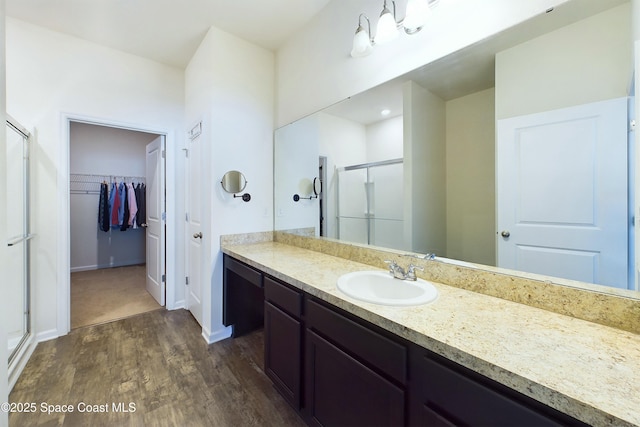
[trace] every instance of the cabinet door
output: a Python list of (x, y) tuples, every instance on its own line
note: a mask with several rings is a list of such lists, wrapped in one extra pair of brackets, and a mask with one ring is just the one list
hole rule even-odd
[(400, 426), (405, 424), (405, 394), (403, 390), (367, 367), (328, 341), (308, 329), (306, 333), (305, 384), (305, 411), (308, 422), (314, 425), (334, 426), (338, 425), (361, 426), (385, 425), (390, 426)]
[(265, 371), (267, 375), (274, 383), (284, 396), (296, 410), (300, 410), (301, 382), (301, 341), (302, 327), (300, 322), (266, 301), (265, 303), (264, 331), (265, 341)]
[(540, 427), (545, 426), (584, 425), (578, 421), (523, 395), (498, 384), (487, 378), (428, 352), (420, 352), (416, 357), (412, 357), (411, 410), (411, 425), (422, 425), (445, 426), (463, 425)]

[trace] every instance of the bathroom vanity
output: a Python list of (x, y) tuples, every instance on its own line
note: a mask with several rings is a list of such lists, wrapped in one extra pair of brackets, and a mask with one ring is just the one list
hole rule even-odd
[[(270, 241), (250, 244), (223, 244), (226, 286), (234, 285), (227, 280), (244, 270), (264, 301), (265, 372), (282, 394), (310, 425), (636, 425), (640, 423), (639, 398), (640, 337), (634, 334), (489, 296), (437, 283), (439, 298), (431, 304), (407, 307), (393, 307), (361, 302), (342, 294), (336, 287), (337, 279), (345, 273), (373, 269), (370, 265), (290, 245)], [(252, 302), (235, 311), (245, 310), (245, 318), (256, 318), (256, 304)]]

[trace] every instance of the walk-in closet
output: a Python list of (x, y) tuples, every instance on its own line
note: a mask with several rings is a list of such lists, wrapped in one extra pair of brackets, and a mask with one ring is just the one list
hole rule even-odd
[(70, 122), (70, 206), (71, 328), (103, 323), (157, 309), (161, 306), (146, 289), (148, 259), (146, 251), (146, 186), (146, 147), (160, 135), (86, 123)]

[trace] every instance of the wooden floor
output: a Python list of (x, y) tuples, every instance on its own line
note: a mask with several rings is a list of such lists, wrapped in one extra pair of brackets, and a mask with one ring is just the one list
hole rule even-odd
[[(304, 426), (303, 422), (278, 393), (263, 372), (263, 335), (260, 331), (238, 338), (207, 345), (201, 336), (201, 328), (187, 310), (158, 310), (110, 323), (76, 329), (66, 336), (39, 344), (10, 395), (10, 401), (16, 403), (35, 403), (36, 413), (10, 413), (10, 427), (39, 426)], [(73, 405), (74, 412), (46, 413), (43, 405)], [(85, 405), (96, 405), (97, 410), (107, 408), (108, 412), (98, 413), (79, 412)], [(135, 407), (135, 412), (115, 412), (121, 402), (126, 409)]]

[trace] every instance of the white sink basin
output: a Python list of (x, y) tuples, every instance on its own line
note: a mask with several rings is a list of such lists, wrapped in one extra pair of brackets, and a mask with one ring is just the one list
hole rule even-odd
[(378, 271), (360, 271), (345, 274), (339, 277), (337, 285), (338, 289), (349, 296), (356, 299), (366, 302), (384, 305), (397, 306), (411, 306), (429, 303), (435, 300), (438, 296), (438, 292), (434, 285), (427, 281), (420, 279), (413, 281), (402, 280), (393, 278), (388, 272)]

